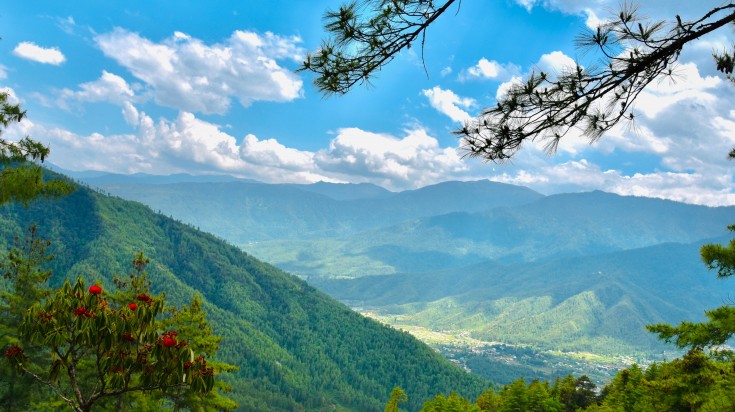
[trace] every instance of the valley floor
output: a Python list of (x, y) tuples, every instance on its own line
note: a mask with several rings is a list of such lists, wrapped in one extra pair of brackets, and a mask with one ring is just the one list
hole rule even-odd
[(562, 378), (570, 374), (577, 376), (586, 375), (600, 388), (611, 380), (617, 372), (632, 365), (647, 366), (653, 362), (680, 356), (678, 352), (665, 353), (658, 356), (635, 356), (621, 355), (615, 356), (603, 355), (586, 352), (568, 352), (537, 348), (505, 342), (485, 341), (474, 338), (466, 331), (438, 331), (411, 324), (400, 316), (381, 314), (377, 310), (355, 309), (363, 315), (411, 334), (434, 349), (447, 359), (468, 371), (489, 379), (498, 385), (509, 384), (520, 377), (524, 377), (529, 381), (535, 379), (552, 381), (556, 378)]

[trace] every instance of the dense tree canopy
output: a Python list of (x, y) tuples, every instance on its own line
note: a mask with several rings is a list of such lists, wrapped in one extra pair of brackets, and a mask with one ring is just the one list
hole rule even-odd
[(25, 204), (37, 197), (55, 197), (70, 192), (72, 187), (67, 183), (62, 181), (43, 182), (42, 167), (34, 162), (44, 162), (50, 152), (49, 148), (27, 136), (17, 141), (12, 141), (2, 138), (2, 131), (10, 125), (21, 121), (25, 116), (26, 112), (22, 110), (19, 104), (12, 104), (9, 100), (9, 94), (5, 92), (0, 92), (0, 142), (0, 205), (13, 201), (18, 201)]
[(4, 271), (3, 277), (10, 284), (0, 302), (0, 342), (7, 365), (2, 371), (0, 398), (6, 410), (31, 409), (46, 409), (61, 403), (78, 412), (90, 411), (94, 407), (140, 410), (170, 406), (175, 410), (186, 408), (200, 410), (228, 410), (236, 408), (237, 404), (221, 396), (215, 388), (215, 373), (234, 369), (229, 365), (210, 361), (217, 349), (219, 338), (210, 334), (198, 296), (188, 307), (178, 309), (165, 306), (164, 296), (150, 294), (145, 267), (148, 261), (140, 254), (133, 259), (134, 269), (126, 279), (115, 279), (116, 288), (109, 290), (99, 283), (88, 286), (81, 277), (54, 290), (46, 288), (50, 272), (41, 267), (52, 258), (45, 253), (48, 242), (38, 239), (34, 227), (25, 242), (19, 242), (0, 266)]
[[(634, 120), (633, 104), (637, 97), (651, 82), (664, 76), (670, 76), (683, 48), (692, 42), (735, 21), (735, 3), (726, 2), (719, 6), (702, 12), (701, 17), (685, 22), (678, 14), (667, 21), (653, 21), (642, 19), (635, 8), (627, 4), (605, 24), (580, 35), (579, 46), (593, 49), (600, 61), (586, 67), (579, 63), (555, 76), (544, 72), (533, 72), (524, 82), (514, 85), (495, 106), (484, 110), (455, 133), (461, 137), (468, 156), (498, 162), (511, 158), (527, 140), (545, 140), (547, 150), (553, 152), (562, 138), (575, 128), (593, 141), (623, 120)], [(301, 69), (316, 72), (315, 86), (324, 94), (347, 93), (354, 85), (368, 82), (380, 68), (389, 63), (401, 50), (406, 49), (420, 39), (422, 48), (426, 31), (432, 23), (458, 1), (408, 0), (358, 0), (342, 5), (338, 11), (328, 11), (325, 15), (325, 28), (329, 35), (320, 48), (307, 56)], [(716, 68), (730, 77), (735, 67), (732, 51), (715, 51)]]

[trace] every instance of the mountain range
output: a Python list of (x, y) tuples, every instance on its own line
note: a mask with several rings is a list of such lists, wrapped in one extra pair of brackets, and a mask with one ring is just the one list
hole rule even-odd
[(54, 254), (52, 284), (58, 285), (65, 279), (83, 275), (88, 281), (101, 280), (111, 286), (113, 277), (129, 272), (133, 255), (142, 250), (150, 260), (149, 275), (155, 292), (166, 291), (168, 302), (178, 305), (186, 303), (196, 294), (200, 294), (215, 334), (223, 337), (219, 353), (221, 359), (240, 368), (224, 378), (234, 387), (229, 395), (239, 403), (241, 410), (382, 410), (392, 388), (397, 385), (416, 395), (409, 408), (418, 410), (421, 400), (454, 388), (464, 388), (467, 396), (476, 396), (491, 383), (457, 367), (411, 336), (364, 317), (297, 278), (258, 260), (216, 237), (154, 212), (147, 206), (100, 193), (80, 186), (74, 194), (52, 201), (35, 201), (28, 209), (15, 204), (0, 207), (0, 250), (9, 250), (16, 236), (22, 237), (27, 225), (36, 224), (41, 237), (51, 241), (50, 253)]
[(420, 326), (431, 330), (465, 332), (477, 339), (527, 345), (542, 350), (583, 351), (611, 355), (660, 353), (664, 347), (645, 331), (645, 324), (703, 319), (703, 311), (726, 302), (734, 285), (716, 280), (698, 260), (698, 249), (703, 243), (727, 241), (727, 225), (735, 221), (735, 207), (709, 207), (656, 199), (617, 195), (598, 191), (544, 196), (527, 188), (487, 181), (470, 182), (447, 182), (415, 190), (393, 193), (374, 186), (321, 183), (310, 185), (273, 185), (249, 182), (187, 182), (168, 184), (119, 183), (102, 186), (102, 190), (139, 201), (232, 242), (257, 257), (297, 275), (353, 307), (378, 312), (397, 326)]

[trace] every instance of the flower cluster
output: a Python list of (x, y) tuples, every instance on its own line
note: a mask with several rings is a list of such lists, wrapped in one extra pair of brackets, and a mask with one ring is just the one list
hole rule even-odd
[(83, 307), (78, 308), (74, 310), (74, 315), (78, 317), (80, 316), (89, 317), (93, 318), (96, 317), (94, 314)]
[(143, 302), (147, 304), (151, 304), (152, 302), (154, 300), (147, 295), (148, 294), (142, 293), (136, 297), (137, 300)]
[(96, 285), (92, 285), (89, 289), (89, 293), (94, 295), (98, 295), (102, 293), (102, 289), (100, 286)]
[(23, 349), (16, 345), (11, 345), (11, 346), (7, 348), (4, 352), (4, 356), (8, 358), (12, 358), (22, 356), (23, 354)]
[(194, 363), (199, 365), (199, 371), (198, 371), (201, 376), (211, 376), (215, 373), (214, 372), (213, 368), (209, 367), (207, 367), (207, 362), (205, 357), (201, 355), (199, 355), (194, 359)]
[(165, 332), (161, 337), (161, 343), (164, 347), (169, 348), (175, 347), (180, 348), (184, 347), (186, 344), (186, 340), (176, 340), (177, 333), (172, 331), (170, 332)]
[(128, 305), (128, 309), (132, 311), (135, 311), (137, 307), (137, 304), (135, 303), (131, 303)]

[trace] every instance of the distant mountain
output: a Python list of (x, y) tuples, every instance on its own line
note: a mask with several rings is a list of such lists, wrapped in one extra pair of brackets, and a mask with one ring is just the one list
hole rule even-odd
[(378, 411), (382, 409), (392, 388), (398, 384), (411, 394), (410, 409), (418, 410), (421, 400), (461, 387), (465, 396), (475, 396), (490, 384), (451, 364), (406, 333), (400, 332), (363, 317), (302, 281), (254, 258), (212, 236), (159, 214), (140, 204), (100, 194), (82, 187), (74, 194), (56, 201), (34, 203), (31, 207), (7, 206), (0, 208), (0, 250), (7, 250), (14, 236), (23, 234), (25, 226), (36, 222), (42, 236), (52, 241), (54, 283), (81, 275), (90, 280), (103, 278), (109, 286), (113, 276), (128, 272), (132, 254), (143, 250), (150, 259), (149, 276), (156, 290), (166, 290), (168, 299), (175, 304), (187, 302), (196, 293), (201, 295), (215, 333), (224, 337), (219, 354), (223, 360), (241, 367), (227, 379), (234, 389), (230, 395), (239, 402), (242, 410), (345, 410)]
[[(254, 255), (302, 277), (354, 307), (371, 307), (393, 318), (396, 325), (422, 326), (431, 330), (467, 332), (478, 338), (548, 348), (611, 354), (632, 353), (649, 354), (662, 348), (643, 328), (648, 323), (700, 319), (704, 309), (717, 306), (727, 299), (720, 284), (699, 264), (697, 247), (708, 239), (725, 239), (727, 225), (735, 222), (735, 207), (706, 207), (663, 200), (592, 192), (544, 196), (525, 188), (486, 181), (470, 182), (447, 182), (411, 191), (388, 193), (374, 188), (322, 183), (314, 186), (229, 183), (107, 186), (105, 190), (138, 200), (234, 242)], [(360, 278), (333, 282), (329, 279)]]
[(98, 173), (100, 172), (87, 173), (83, 172), (76, 173), (72, 172), (67, 172), (70, 177), (73, 177), (82, 182), (94, 187), (102, 187), (106, 185), (117, 184), (141, 184), (148, 185), (152, 184), (193, 183), (232, 182), (240, 182), (257, 183), (257, 181), (249, 179), (241, 179), (228, 175), (194, 175), (183, 173), (167, 175), (155, 175), (142, 173), (128, 174)]
[(288, 186), (323, 195), (338, 201), (377, 198), (385, 198), (393, 195), (393, 193), (379, 186), (367, 183), (353, 184), (340, 184), (324, 182), (319, 182), (312, 184), (293, 184)]
[(411, 191), (391, 193), (371, 185), (343, 185), (324, 183), (309, 185), (276, 185), (241, 182), (178, 183), (168, 184), (107, 184), (98, 186), (106, 191), (124, 198), (141, 202), (156, 210), (215, 234), (238, 245), (277, 239), (301, 240), (344, 236), (382, 227), (408, 220), (456, 211), (474, 212), (501, 206), (515, 206), (539, 199), (543, 196), (526, 188), (487, 181), (471, 182), (448, 182)]
[(669, 242), (687, 243), (726, 234), (726, 225), (735, 221), (735, 207), (707, 207), (649, 198), (621, 196), (602, 192), (590, 192), (542, 197), (529, 203), (491, 209), (476, 213), (456, 212), (416, 219), (344, 237), (305, 241), (284, 240), (264, 242), (245, 246), (249, 252), (286, 270), (308, 277), (354, 277), (405, 272), (419, 272), (461, 267), (488, 260), (494, 260), (508, 264), (564, 257), (583, 256), (637, 248)]
[[(595, 353), (630, 354), (659, 350), (663, 346), (644, 328), (647, 324), (664, 322), (676, 324), (684, 320), (701, 321), (705, 310), (714, 308), (731, 299), (735, 290), (735, 282), (719, 280), (702, 265), (698, 251), (704, 240), (693, 244), (666, 244), (606, 254), (509, 265), (487, 262), (468, 267), (437, 272), (364, 277), (359, 279), (315, 280), (317, 286), (331, 295), (356, 307), (378, 308), (383, 314), (401, 316), (406, 324), (423, 326), (433, 330), (470, 330), (474, 337), (486, 340), (528, 344), (542, 349), (585, 350)], [(725, 242), (726, 238), (709, 240), (715, 242)]]

